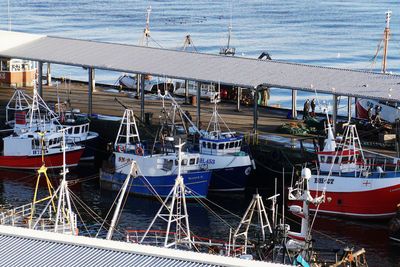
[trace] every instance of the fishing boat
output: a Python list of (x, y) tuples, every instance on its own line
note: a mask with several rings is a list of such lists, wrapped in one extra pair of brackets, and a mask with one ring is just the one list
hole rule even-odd
[[(379, 115), (380, 119), (387, 122), (394, 123), (399, 117), (399, 111), (400, 107), (397, 102), (393, 101), (387, 101), (368, 99), (364, 99), (356, 98), (356, 108), (355, 110), (357, 118), (368, 119), (368, 109), (371, 108), (374, 110), (378, 106), (382, 107)], [(387, 54), (388, 46), (388, 42), (391, 35), (390, 32), (390, 27), (391, 11), (385, 12), (386, 16), (386, 26), (383, 37), (378, 47), (377, 53), (374, 57), (374, 64), (380, 49), (381, 51), (382, 44), (384, 44), (384, 48), (382, 65), (381, 70), (382, 73), (386, 73)], [(372, 114), (372, 118), (375, 118), (376, 114)]]
[[(27, 169), (40, 169), (44, 162), (48, 168), (61, 168), (63, 164), (62, 133), (59, 131), (63, 128), (52, 123), (46, 126), (47, 120), (40, 114), (39, 97), (34, 86), (34, 95), (27, 122), (25, 114), (19, 116), (16, 113), (15, 124), (18, 127), (8, 136), (3, 138), (3, 150), (0, 156), (0, 168)], [(70, 142), (66, 150), (66, 161), (67, 167), (77, 166), (85, 147)], [(24, 127), (18, 128), (21, 124)]]
[[(316, 173), (312, 175), (309, 186), (310, 192), (312, 196), (317, 196), (325, 193), (326, 201), (319, 205), (318, 210), (321, 213), (339, 216), (347, 216), (361, 218), (386, 218), (395, 215), (397, 205), (400, 201), (400, 173), (398, 169), (398, 158), (388, 156), (365, 150), (362, 147), (355, 125), (349, 124), (346, 127), (342, 138), (335, 139), (331, 127), (328, 123), (328, 134), (324, 147), (322, 151), (317, 152), (317, 169)], [(310, 205), (310, 210), (317, 210), (316, 205)]]
[(249, 154), (243, 150), (243, 136), (238, 136), (229, 128), (218, 112), (218, 104), (220, 101), (220, 96), (218, 92), (212, 95), (210, 100), (213, 105), (213, 112), (211, 116), (206, 130), (199, 130), (193, 123), (187, 115), (172, 97), (170, 97), (173, 103), (187, 120), (190, 122), (192, 130), (199, 135), (199, 138), (193, 138), (190, 147), (191, 151), (200, 153), (200, 164), (212, 171), (212, 175), (209, 190), (212, 191), (243, 191), (246, 185), (248, 176), (250, 175), (252, 167), (256, 167), (254, 163), (250, 158)]
[(31, 97), (22, 90), (16, 88), (6, 107), (6, 124), (12, 128), (13, 135), (22, 135), (28, 132), (41, 132), (58, 130), (64, 128), (68, 128), (66, 135), (66, 140), (67, 144), (75, 145), (76, 144), (85, 147), (85, 148), (80, 160), (93, 160), (98, 137), (98, 133), (89, 130), (90, 124), (90, 120), (86, 115), (79, 112), (79, 110), (75, 110), (66, 107), (66, 104), (57, 103), (52, 110), (34, 89), (33, 97)]
[[(114, 145), (114, 152), (109, 160), (100, 171), (100, 178), (102, 186), (114, 190), (119, 190), (129, 172), (129, 163), (134, 161), (138, 164), (140, 177), (133, 180), (133, 184), (130, 189), (130, 192), (142, 195), (166, 197), (169, 193), (174, 184), (176, 176), (178, 172), (178, 157), (177, 153), (171, 153), (149, 154), (145, 146), (141, 143), (133, 111), (127, 108), (124, 113)], [(204, 197), (207, 195), (211, 172), (200, 167), (200, 155), (197, 153), (182, 152), (182, 175), (188, 188), (194, 192), (200, 197)]]

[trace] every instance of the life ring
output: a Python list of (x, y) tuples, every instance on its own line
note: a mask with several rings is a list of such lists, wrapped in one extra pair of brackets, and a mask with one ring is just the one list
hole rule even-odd
[(122, 152), (120, 153), (125, 152), (125, 147), (121, 145), (120, 144), (117, 148), (118, 152)]
[(140, 156), (143, 156), (144, 152), (142, 147), (138, 146), (136, 148), (136, 154)]

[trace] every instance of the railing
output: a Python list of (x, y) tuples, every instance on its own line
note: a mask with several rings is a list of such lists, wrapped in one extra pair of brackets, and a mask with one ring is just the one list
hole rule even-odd
[[(168, 235), (171, 235), (171, 239), (175, 237), (175, 239), (180, 236), (180, 248), (184, 245), (191, 244), (195, 246), (195, 250), (201, 251), (214, 254), (220, 254), (227, 255), (229, 250), (231, 254), (232, 253), (241, 254), (240, 252), (245, 249), (243, 245), (234, 245), (227, 242), (214, 239), (206, 238), (193, 235), (190, 236), (190, 240), (186, 239), (187, 235), (182, 233), (168, 232)], [(167, 235), (167, 231), (159, 231), (155, 230), (149, 231), (145, 238), (143, 242), (140, 242), (144, 235), (146, 231), (142, 230), (130, 230), (126, 232), (127, 242), (131, 242), (144, 244), (149, 245), (160, 246), (164, 245), (165, 239)], [(249, 248), (252, 246), (248, 245), (247, 247)]]

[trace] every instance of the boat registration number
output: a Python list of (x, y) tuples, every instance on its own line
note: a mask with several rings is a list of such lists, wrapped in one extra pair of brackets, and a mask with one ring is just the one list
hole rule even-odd
[(328, 178), (314, 178), (314, 183), (324, 184), (326, 181), (326, 184), (332, 184), (334, 183), (334, 179), (332, 178), (326, 179)]

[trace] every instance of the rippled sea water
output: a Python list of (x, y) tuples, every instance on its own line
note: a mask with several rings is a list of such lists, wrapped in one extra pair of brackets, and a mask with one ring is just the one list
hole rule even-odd
[[(363, 70), (371, 70), (371, 59), (375, 54), (385, 27), (385, 11), (392, 10), (391, 29), (392, 35), (389, 45), (388, 70), (396, 73), (400, 73), (399, 41), (400, 37), (400, 1), (326, 1), (310, 0), (300, 1), (238, 0), (226, 1), (186, 0), (144, 1), (122, 0), (106, 1), (102, 0), (82, 1), (53, 0), (47, 1), (10, 0), (11, 28), (17, 31), (63, 37), (131, 44), (139, 44), (145, 25), (146, 8), (151, 5), (150, 26), (152, 38), (149, 45), (173, 49), (181, 49), (186, 35), (190, 34), (197, 51), (217, 54), (221, 45), (226, 45), (228, 26), (232, 23), (232, 40), (231, 45), (236, 47), (237, 55), (256, 58), (264, 51), (268, 52), (274, 60), (350, 69)], [(387, 222), (362, 222), (344, 219), (321, 218), (317, 220), (315, 228), (323, 233), (355, 246), (366, 248), (370, 266), (399, 266), (400, 258), (400, 245), (389, 241), (387, 234)], [(33, 188), (33, 179), (19, 176), (12, 172), (3, 172), (0, 178), (0, 199), (2, 203), (21, 204), (29, 201)], [(130, 197), (120, 222), (121, 226), (130, 229), (139, 227), (145, 228), (159, 207), (157, 202), (147, 199)], [(193, 231), (219, 238), (225, 238), (227, 230), (211, 213), (192, 202), (189, 206)], [(112, 201), (115, 194), (100, 189), (95, 180), (73, 188), (93, 209), (104, 215)], [(251, 198), (251, 194), (236, 194), (234, 195), (211, 195), (209, 198), (241, 215)], [(70, 77), (74, 79), (87, 80), (87, 71), (81, 68), (52, 65), (52, 77)], [(273, 90), (269, 104), (279, 104), (283, 107), (290, 107), (290, 90)], [(98, 70), (96, 74), (96, 81), (113, 84), (120, 74)], [(0, 4), (0, 30), (8, 30), (7, 1), (3, 0)], [(341, 244), (321, 235), (315, 235), (316, 240), (325, 247), (334, 247)], [(298, 92), (299, 107), (305, 99), (315, 97), (307, 93)], [(222, 214), (232, 224), (238, 223), (233, 215)], [(94, 230), (98, 225), (93, 221), (89, 221), (90, 228)], [(380, 71), (380, 60), (374, 66), (373, 71)], [(339, 113), (346, 114), (345, 108), (342, 104)], [(325, 100), (330, 101), (331, 96), (322, 96)], [(85, 175), (84, 171), (78, 171), (78, 175)], [(342, 103), (348, 102), (344, 97)]]

